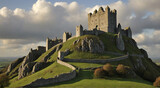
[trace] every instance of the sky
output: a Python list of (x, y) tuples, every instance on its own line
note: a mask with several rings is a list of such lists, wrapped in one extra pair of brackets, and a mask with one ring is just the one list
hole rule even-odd
[(159, 3), (160, 5), (160, 0), (74, 0), (76, 1), (70, 0), (0, 0), (0, 57), (19, 57), (27, 55), (31, 48), (35, 48), (40, 45), (41, 46), (45, 46), (45, 40), (47, 37), (52, 38), (59, 37), (57, 38), (62, 38), (63, 32), (72, 32), (73, 36), (75, 33), (75, 27), (80, 24), (82, 24), (86, 30), (87, 28), (87, 14), (102, 6), (104, 9), (108, 5), (112, 9), (117, 9), (117, 19), (119, 24), (120, 22), (123, 28), (130, 26), (133, 34), (133, 37), (137, 42), (139, 48), (144, 48), (148, 53), (150, 58), (155, 59), (160, 57), (159, 51), (160, 53), (160, 8)]

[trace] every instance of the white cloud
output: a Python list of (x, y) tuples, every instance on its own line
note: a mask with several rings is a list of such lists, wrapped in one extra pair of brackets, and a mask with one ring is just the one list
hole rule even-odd
[(143, 32), (136, 35), (134, 35), (134, 38), (138, 44), (140, 48), (143, 48), (148, 52), (149, 56), (150, 57), (155, 58), (159, 58), (160, 56), (159, 51), (160, 53), (160, 30), (146, 30), (148, 31), (143, 31)]
[[(81, 8), (78, 4), (77, 2), (65, 3), (67, 2), (57, 2), (54, 4), (45, 0), (37, 0), (37, 2), (33, 4), (32, 9), (28, 11), (25, 10), (20, 8), (16, 8), (15, 10), (12, 10), (6, 7), (1, 8), (0, 11), (0, 41), (1, 45), (0, 47), (1, 51), (0, 52), (1, 53), (0, 56), (5, 56), (1, 52), (4, 51), (3, 53), (9, 51), (13, 51), (17, 50), (15, 53), (15, 54), (16, 56), (21, 54), (23, 53), (16, 53), (17, 52), (19, 51), (25, 53), (29, 51), (27, 49), (33, 48), (39, 44), (39, 42), (44, 42), (47, 37), (54, 38), (54, 37), (58, 37), (62, 38), (62, 35), (64, 31), (72, 32), (74, 35), (75, 27), (80, 24), (84, 25), (83, 24), (87, 25), (87, 13), (83, 10), (79, 8)], [(11, 54), (5, 54), (8, 56), (13, 55)]]

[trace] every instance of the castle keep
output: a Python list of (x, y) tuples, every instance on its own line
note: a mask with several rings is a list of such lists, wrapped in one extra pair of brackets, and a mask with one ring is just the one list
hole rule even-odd
[(88, 28), (89, 30), (93, 30), (97, 25), (99, 27), (96, 29), (106, 32), (115, 33), (116, 25), (117, 25), (117, 21), (116, 16), (117, 16), (117, 12), (114, 8), (114, 10), (109, 10), (111, 9), (107, 6), (105, 9), (105, 12), (104, 10), (101, 6), (98, 11), (96, 9), (93, 14), (91, 13), (88, 14)]

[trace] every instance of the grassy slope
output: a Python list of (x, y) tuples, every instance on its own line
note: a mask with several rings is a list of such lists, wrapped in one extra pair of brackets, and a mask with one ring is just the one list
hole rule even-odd
[(86, 68), (95, 67), (99, 67), (103, 66), (103, 64), (99, 64), (87, 63), (81, 63), (71, 62), (67, 62), (70, 64), (76, 67), (81, 68)]
[(93, 72), (88, 70), (83, 70), (81, 71), (80, 71), (78, 75), (75, 79), (65, 82), (59, 83), (56, 85), (50, 85), (44, 87), (47, 88), (53, 88), (53, 87), (54, 86), (54, 88), (154, 88), (152, 85), (153, 84), (149, 82), (144, 80), (130, 79), (114, 78), (98, 79), (93, 79)]
[(21, 79), (17, 81), (17, 79), (16, 81), (17, 77), (9, 81), (12, 83), (8, 86), (11, 87), (18, 87), (23, 86), (30, 83), (35, 80), (42, 77), (43, 78), (47, 79), (48, 78), (52, 78), (59, 74), (66, 73), (71, 71), (71, 69), (70, 69), (55, 62), (56, 63), (54, 63), (51, 65), (42, 70), (31, 75)]

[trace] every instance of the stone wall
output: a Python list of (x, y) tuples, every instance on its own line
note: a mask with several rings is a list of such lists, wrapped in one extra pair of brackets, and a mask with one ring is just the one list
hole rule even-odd
[(85, 35), (98, 35), (104, 33), (104, 31), (98, 30), (97, 27), (92, 30), (83, 30), (83, 29), (82, 25), (78, 26), (76, 28), (76, 37), (82, 36)]
[(64, 32), (63, 37), (63, 42), (65, 42), (70, 38), (72, 37), (72, 33), (66, 32)]
[(54, 38), (56, 39), (51, 39), (47, 38), (46, 41), (46, 51), (53, 47), (54, 46), (62, 42), (62, 39), (60, 39)]
[(125, 59), (129, 58), (128, 57), (128, 55), (123, 55), (125, 56), (115, 57), (117, 58), (105, 59), (70, 59), (66, 58), (62, 61), (71, 62), (75, 62), (88, 63), (99, 63), (103, 64), (111, 62), (118, 61)]
[(118, 56), (123, 56), (124, 54), (114, 52), (108, 51), (103, 52), (106, 54), (110, 54)]
[(29, 88), (43, 86), (50, 84), (54, 85), (55, 84), (59, 82), (62, 82), (70, 80), (76, 77), (76, 68), (73, 66), (67, 63), (60, 60), (57, 60), (57, 64), (58, 63), (67, 67), (72, 68), (70, 69), (74, 70), (68, 73), (64, 73), (54, 77), (55, 78), (50, 78), (46, 79), (42, 78), (38, 79), (31, 83), (23, 87), (25, 88)]
[(57, 64), (58, 63), (67, 67), (73, 69), (71, 70), (75, 70), (77, 69), (73, 66), (67, 63), (60, 60), (57, 60)]

